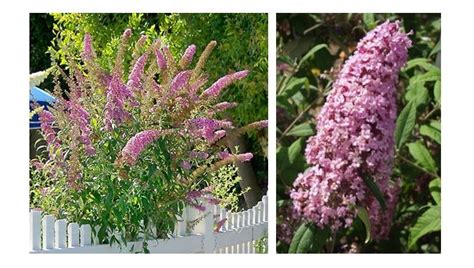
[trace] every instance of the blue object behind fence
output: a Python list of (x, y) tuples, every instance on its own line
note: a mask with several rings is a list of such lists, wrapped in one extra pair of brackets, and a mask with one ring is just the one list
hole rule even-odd
[[(46, 109), (48, 109), (48, 105), (51, 105), (55, 100), (55, 99), (52, 95), (45, 91), (37, 87), (32, 87), (30, 90), (30, 96), (29, 100), (30, 106), (30, 113), (32, 110), (31, 103), (35, 102), (42, 106)], [(37, 114), (35, 114), (30, 120), (30, 129), (36, 129), (40, 127), (40, 123), (39, 118)]]

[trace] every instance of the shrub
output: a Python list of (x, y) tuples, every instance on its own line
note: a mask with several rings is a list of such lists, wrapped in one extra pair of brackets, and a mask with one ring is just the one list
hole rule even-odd
[[(128, 28), (120, 38), (115, 60), (110, 70), (100, 64), (101, 53), (94, 50), (91, 34), (85, 33), (82, 52), (64, 50), (69, 76), (58, 65), (54, 66), (56, 84), (54, 90), (57, 100), (50, 111), (39, 111), (43, 136), (47, 143), (48, 159), (40, 157), (31, 161), (31, 206), (42, 208), (45, 212), (74, 221), (99, 227), (97, 235), (100, 242), (123, 242), (136, 239), (140, 234), (146, 238), (163, 238), (173, 230), (178, 218), (186, 204), (202, 209), (204, 201), (215, 203), (220, 201), (212, 196), (212, 179), (221, 167), (240, 161), (249, 161), (252, 157), (251, 153), (232, 155), (225, 149), (226, 130), (236, 128), (230, 120), (220, 118), (222, 112), (233, 107), (231, 103), (217, 103), (217, 99), (222, 91), (232, 83), (245, 78), (249, 74), (247, 70), (227, 74), (205, 89), (208, 77), (202, 70), (216, 43), (212, 40), (203, 51), (194, 68), (189, 68), (197, 48), (193, 45), (189, 46), (178, 61), (158, 39), (149, 43), (144, 36), (130, 46), (132, 31)], [(237, 130), (241, 134), (264, 127), (265, 121), (253, 123)], [(69, 90), (66, 97), (62, 96), (63, 88), (59, 78), (64, 79)]]

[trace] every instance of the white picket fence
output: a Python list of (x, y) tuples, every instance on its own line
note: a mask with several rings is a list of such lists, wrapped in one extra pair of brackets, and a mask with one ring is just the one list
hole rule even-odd
[[(170, 234), (169, 239), (151, 240), (147, 241), (150, 253), (255, 253), (255, 244), (257, 240), (266, 236), (268, 224), (268, 199), (265, 195), (259, 203), (252, 208), (238, 213), (232, 213), (216, 205), (207, 205), (204, 213), (188, 206), (184, 211), (181, 219), (176, 226), (174, 234)], [(107, 244), (94, 244), (92, 234), (91, 226), (87, 224), (80, 226), (76, 223), (69, 223), (64, 219), (57, 220), (51, 215), (42, 215), (42, 211), (30, 210), (30, 237), (31, 253), (130, 253), (132, 249), (136, 250), (142, 248), (142, 241), (130, 242), (125, 246), (120, 247), (115, 244), (111, 246)], [(187, 232), (187, 223), (203, 216), (203, 219), (191, 230)], [(225, 223), (219, 231), (215, 230), (216, 222), (227, 218)]]

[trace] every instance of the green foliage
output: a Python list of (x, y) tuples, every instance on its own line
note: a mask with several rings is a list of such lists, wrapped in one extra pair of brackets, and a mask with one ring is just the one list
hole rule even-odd
[(294, 236), (289, 247), (288, 253), (316, 253), (320, 251), (323, 247), (328, 239), (331, 233), (328, 229), (322, 230), (318, 228), (312, 223), (307, 222), (301, 224), (296, 231)]
[[(52, 41), (48, 51), (51, 56), (51, 60), (61, 65), (65, 65), (71, 57), (79, 57), (83, 47), (84, 34), (87, 32), (92, 35), (96, 53), (97, 53), (99, 65), (107, 70), (111, 70), (113, 65), (121, 35), (126, 28), (132, 29), (132, 35), (131, 40), (138, 40), (141, 34), (148, 35), (147, 45), (150, 45), (152, 41), (158, 37), (158, 33), (154, 26), (163, 15), (159, 14), (154, 15), (142, 14), (125, 14), (83, 13), (55, 13), (51, 15), (54, 20), (52, 31), (55, 37)], [(127, 53), (126, 61), (131, 59), (131, 53)]]
[[(359, 209), (358, 216), (351, 227), (337, 232), (337, 239), (323, 239), (323, 245), (318, 252), (347, 252), (354, 244), (356, 252), (440, 252), (441, 235), (440, 230), (441, 184), (441, 79), (440, 58), (441, 46), (440, 42), (441, 20), (439, 14), (350, 14), (277, 14), (277, 194), (279, 202), (286, 203), (290, 202), (288, 191), (297, 175), (308, 168), (304, 156), (304, 141), (315, 132), (316, 118), (336, 78), (335, 73), (353, 51), (357, 43), (367, 32), (388, 19), (392, 20), (400, 19), (406, 32), (413, 30), (414, 34), (410, 35), (414, 45), (409, 51), (409, 60), (401, 72), (397, 93), (398, 114), (394, 136), (396, 155), (393, 171), (393, 177), (401, 180), (402, 185), (389, 239), (385, 241), (373, 241), (370, 236), (370, 222), (366, 211)], [(296, 241), (292, 248), (281, 240), (277, 242), (279, 252), (295, 251), (300, 242)], [(379, 191), (371, 178), (364, 178), (372, 193), (383, 204)], [(299, 233), (298, 226), (294, 226), (294, 238), (297, 232), (300, 240), (304, 233)]]
[(435, 205), (437, 206), (432, 206), (427, 209), (417, 220), (414, 226), (410, 229), (409, 246), (411, 248), (416, 245), (417, 240), (429, 233), (439, 231), (441, 230), (441, 206)]
[(429, 171), (435, 173), (437, 172), (437, 169), (436, 164), (434, 160), (431, 156), (429, 151), (428, 150), (421, 142), (418, 141), (413, 143), (407, 144), (409, 151), (411, 155), (421, 167), (425, 168)]
[(267, 235), (255, 241), (255, 245), (254, 245), (256, 253), (261, 254), (267, 254), (268, 252), (268, 237)]
[(357, 214), (359, 218), (363, 223), (366, 231), (366, 234), (365, 243), (368, 243), (371, 239), (371, 226), (367, 210), (365, 208), (361, 207), (359, 207), (357, 213)]
[(313, 223), (304, 223), (297, 229), (291, 242), (290, 247), (288, 253), (309, 253), (311, 250), (315, 236), (316, 230), (317, 230)]
[(396, 125), (395, 136), (395, 143), (397, 148), (401, 148), (401, 147), (410, 136), (415, 125), (416, 115), (416, 102), (409, 102), (403, 109), (397, 119)]
[(222, 167), (211, 175), (211, 179), (209, 180), (209, 184), (212, 189), (211, 191), (213, 196), (220, 200), (220, 206), (226, 208), (230, 211), (238, 211), (239, 205), (239, 198), (249, 189), (245, 189), (241, 190), (237, 188), (241, 179), (237, 174), (237, 167), (234, 165), (228, 165)]
[(384, 196), (382, 192), (378, 186), (372, 178), (368, 176), (362, 176), (364, 182), (370, 190), (377, 200), (384, 211), (386, 208), (386, 204)]
[(230, 72), (249, 68), (250, 73), (248, 78), (238, 85), (232, 87), (223, 94), (221, 98), (241, 103), (232, 113), (233, 119), (240, 124), (246, 124), (267, 117), (268, 109), (268, 98), (267, 77), (268, 63), (267, 14), (214, 14), (173, 14), (165, 17), (159, 24), (160, 33), (163, 37), (163, 41), (171, 45), (170, 49), (175, 53), (184, 49), (188, 44), (193, 43), (197, 46), (197, 51), (203, 50), (210, 40), (217, 40), (218, 44), (208, 62), (205, 70), (211, 74), (209, 80), (214, 80)]

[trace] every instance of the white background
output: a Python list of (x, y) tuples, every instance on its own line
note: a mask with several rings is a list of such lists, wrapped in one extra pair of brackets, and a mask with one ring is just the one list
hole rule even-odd
[[(474, 207), (474, 168), (473, 140), (474, 108), (473, 27), (474, 10), (467, 4), (469, 0), (394, 0), (390, 1), (360, 0), (219, 0), (121, 0), (109, 1), (103, 0), (9, 1), (3, 0), (2, 5), (0, 36), (1, 53), (0, 64), (1, 72), (0, 155), (1, 159), (0, 188), (0, 267), (18, 267), (28, 264), (35, 267), (138, 267), (142, 266), (171, 267), (292, 267), (299, 266), (322, 267), (400, 267), (400, 265), (433, 267), (474, 263), (471, 256), (474, 251), (473, 219)], [(53, 256), (28, 254), (29, 231), (28, 226), (28, 158), (29, 152), (28, 111), (26, 107), (28, 102), (29, 46), (29, 12), (56, 12), (66, 12), (238, 12), (269, 13), (269, 201), (270, 205), (269, 244), (270, 255), (151, 255), (79, 255)], [(277, 12), (288, 13), (375, 12), (442, 13), (442, 168), (443, 172), (442, 203), (442, 253), (429, 255), (405, 254), (369, 254), (347, 255), (326, 254), (312, 255), (289, 255), (275, 254), (275, 185), (275, 123), (275, 43), (276, 16)]]

